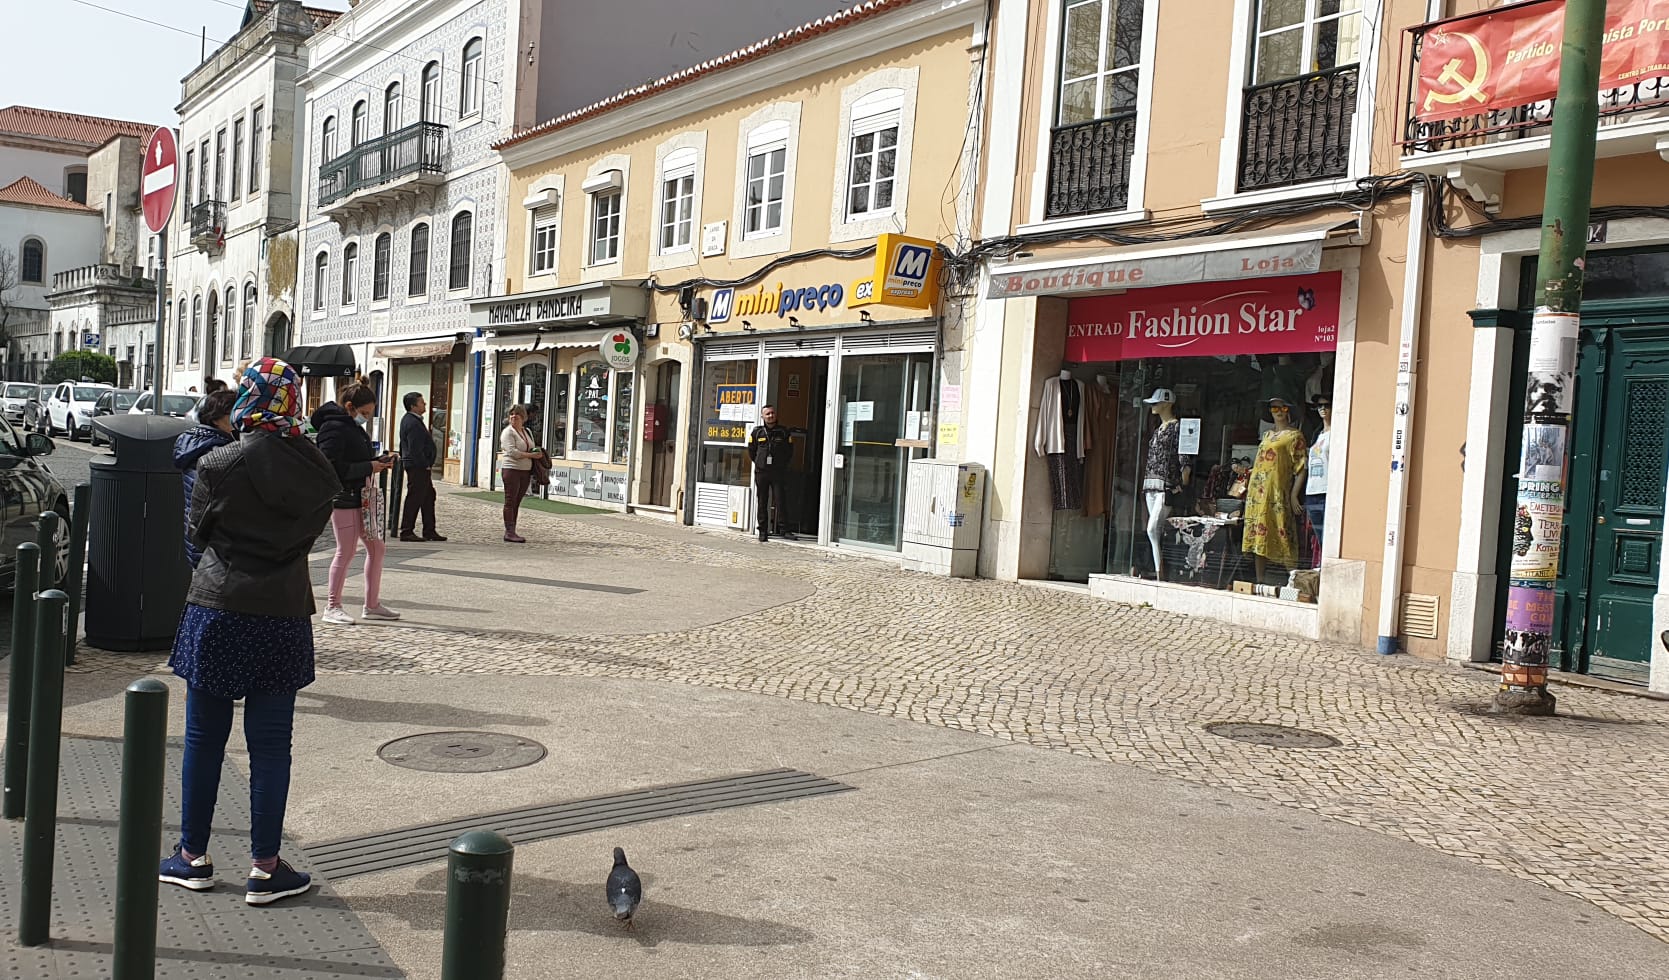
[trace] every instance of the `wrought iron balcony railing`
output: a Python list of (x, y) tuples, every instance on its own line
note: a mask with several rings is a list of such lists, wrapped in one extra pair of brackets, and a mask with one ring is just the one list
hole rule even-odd
[(439, 174), (445, 171), (447, 144), (447, 127), (434, 122), (419, 122), (360, 144), (321, 167), (319, 182), (319, 206), (326, 207), (364, 190), (389, 184), (415, 174)]
[(1121, 211), (1125, 209), (1128, 201), (1131, 163), (1136, 137), (1136, 111), (1127, 111), (1089, 122), (1056, 127), (1051, 134), (1048, 193), (1044, 212), (1048, 218)]
[(1348, 175), (1358, 91), (1359, 66), (1353, 64), (1244, 89), (1237, 186), (1243, 192), (1343, 177)]
[(221, 240), (226, 224), (226, 203), (221, 201), (205, 200), (193, 205), (189, 213), (191, 243), (200, 247), (214, 245)]

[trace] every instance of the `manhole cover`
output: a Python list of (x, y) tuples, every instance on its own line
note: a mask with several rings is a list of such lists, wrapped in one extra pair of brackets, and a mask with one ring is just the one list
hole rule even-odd
[(1211, 734), (1238, 741), (1279, 748), (1328, 748), (1340, 746), (1340, 741), (1326, 734), (1293, 727), (1259, 723), (1213, 723), (1205, 726), (1205, 730)]
[(516, 736), (490, 732), (451, 731), (428, 733), (396, 739), (383, 745), (378, 751), (379, 758), (394, 765), (415, 770), (446, 773), (477, 773), (507, 770), (531, 765), (546, 756), (546, 748), (534, 741)]

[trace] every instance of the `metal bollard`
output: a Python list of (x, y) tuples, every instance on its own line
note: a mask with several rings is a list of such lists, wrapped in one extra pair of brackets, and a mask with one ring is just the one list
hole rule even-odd
[(512, 889), (513, 844), (499, 834), (490, 831), (468, 831), (450, 844), (447, 877), (448, 883), (441, 980), (503, 980), (505, 972), (508, 918)]
[(155, 678), (143, 678), (128, 685), (126, 692), (116, 891), (116, 912), (114, 942), (114, 980), (152, 980), (155, 976), (158, 903), (157, 852), (161, 834), (169, 692), (166, 684)]
[(40, 549), (41, 559), (38, 587), (42, 591), (59, 587), (57, 564), (58, 560), (58, 551), (56, 539), (61, 518), (56, 512), (49, 511), (40, 515), (37, 525), (37, 537), (36, 542)]
[(34, 641), (34, 605), (40, 566), (40, 548), (34, 542), (24, 542), (17, 549), (11, 642), (11, 653), (3, 785), (3, 797), (0, 801), (0, 815), (9, 820), (22, 819), (25, 808), (28, 756), (28, 736), (35, 656)]
[(60, 586), (68, 596), (68, 604), (64, 662), (67, 666), (75, 664), (75, 652), (79, 636), (90, 516), (90, 484), (82, 483), (74, 487), (70, 524), (69, 554), (66, 577)]
[(387, 510), (385, 525), (389, 532), (397, 531), (402, 517), (402, 500), (404, 489), (403, 457), (396, 457), (388, 471), (390, 487), (387, 497)]
[(29, 769), (26, 798), (18, 940), (22, 946), (38, 946), (49, 942), (60, 750), (63, 679), (62, 652), (67, 595), (56, 589), (41, 593), (36, 603), (36, 655), (29, 748)]

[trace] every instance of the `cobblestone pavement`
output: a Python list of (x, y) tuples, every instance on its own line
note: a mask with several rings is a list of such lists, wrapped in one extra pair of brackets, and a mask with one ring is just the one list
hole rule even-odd
[[(522, 531), (537, 542), (523, 554), (574, 547), (594, 561), (612, 545), (667, 562), (669, 574), (699, 579), (702, 567), (764, 567), (814, 586), (811, 596), (744, 619), (677, 633), (540, 635), (436, 629), (318, 631), (320, 672), (621, 676), (718, 687), (872, 712), (1118, 762), (1302, 809), (1427, 846), (1585, 899), (1660, 939), (1669, 942), (1669, 704), (1591, 690), (1561, 687), (1559, 718), (1508, 720), (1478, 714), (1495, 686), (1491, 675), (1403, 658), (1388, 661), (1357, 650), (1096, 600), (1072, 590), (915, 576), (886, 563), (784, 546), (757, 546), (732, 533), (696, 532), (637, 518), (569, 518), (524, 512)], [(1201, 726), (1223, 720), (1299, 726), (1333, 735), (1343, 745), (1327, 750), (1269, 749), (1213, 736)], [(496, 506), (449, 496), (442, 499), (443, 527), (456, 543), (497, 541)], [(133, 672), (134, 660), (88, 651), (77, 670)]]

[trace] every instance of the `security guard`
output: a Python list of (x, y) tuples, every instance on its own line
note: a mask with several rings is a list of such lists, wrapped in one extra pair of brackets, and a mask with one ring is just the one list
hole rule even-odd
[(749, 454), (753, 464), (757, 504), (757, 522), (758, 540), (763, 543), (769, 539), (771, 501), (774, 495), (781, 536), (794, 541), (794, 534), (786, 528), (790, 524), (786, 501), (788, 473), (794, 452), (790, 429), (777, 423), (777, 415), (774, 407), (766, 404), (761, 411), (762, 424), (753, 428), (749, 441)]

